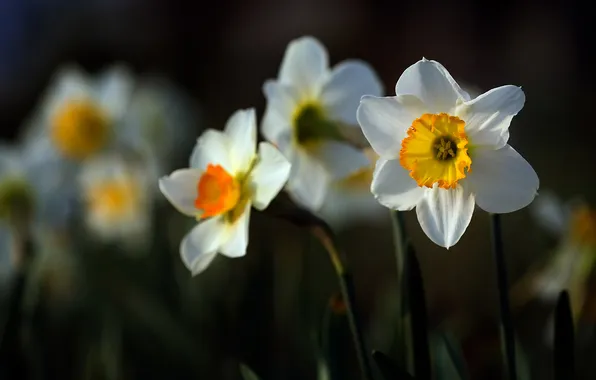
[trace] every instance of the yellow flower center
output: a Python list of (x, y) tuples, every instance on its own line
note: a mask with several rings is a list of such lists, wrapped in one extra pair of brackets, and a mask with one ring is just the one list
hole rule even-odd
[(139, 186), (137, 182), (131, 179), (124, 180), (118, 179), (98, 184), (90, 188), (87, 195), (88, 201), (89, 212), (102, 217), (108, 220), (118, 221), (125, 217), (134, 213), (136, 207), (141, 207), (138, 203)]
[(464, 178), (470, 169), (472, 161), (468, 154), (468, 140), (464, 130), (465, 122), (457, 117), (443, 113), (439, 114), (425, 114), (415, 120), (407, 132), (407, 137), (403, 139), (400, 154), (400, 164), (410, 172), (410, 176), (421, 186), (432, 188), (435, 183), (440, 187), (446, 189), (455, 188), (458, 181)]
[(367, 167), (359, 170), (344, 178), (338, 182), (338, 186), (343, 189), (356, 191), (365, 190), (369, 190), (373, 177), (374, 167)]
[(242, 214), (250, 198), (250, 192), (246, 187), (244, 175), (233, 177), (220, 165), (209, 164), (206, 170), (201, 176), (197, 185), (197, 196), (195, 200), (195, 207), (202, 212), (198, 218), (203, 219), (224, 214), (227, 222), (232, 223), (236, 221)]
[(583, 206), (578, 209), (572, 214), (571, 221), (571, 236), (574, 241), (580, 244), (585, 245), (596, 246), (596, 213), (587, 206)]
[(326, 139), (331, 140), (342, 140), (343, 136), (339, 130), (338, 125), (328, 119), (321, 104), (312, 101), (308, 101), (299, 105), (296, 109), (293, 116), (294, 137), (296, 142), (300, 145), (307, 147)]
[(51, 137), (54, 143), (58, 148), (66, 157), (79, 160), (84, 159), (96, 153), (104, 147), (108, 140), (110, 132), (109, 127), (108, 118), (98, 106), (89, 100), (79, 100), (67, 101), (57, 112), (52, 121), (51, 128)]

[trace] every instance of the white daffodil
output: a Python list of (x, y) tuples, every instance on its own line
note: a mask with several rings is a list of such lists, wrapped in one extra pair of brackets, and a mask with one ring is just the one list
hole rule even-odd
[(357, 111), (358, 120), (364, 134), (380, 158), (376, 165), (371, 190), (379, 202), (389, 208), (404, 211), (415, 207), (420, 225), (429, 238), (438, 245), (448, 248), (458, 242), (469, 224), (476, 204), (489, 213), (506, 213), (518, 210), (528, 205), (536, 196), (539, 183), (536, 173), (523, 157), (508, 144), (510, 121), (523, 108), (525, 96), (521, 88), (509, 85), (493, 89), (473, 99), (461, 89), (445, 68), (437, 62), (423, 59), (405, 70), (396, 85), (396, 97), (363, 96)]
[(156, 161), (157, 169), (161, 176), (172, 170), (177, 159), (181, 159), (181, 154), (189, 141), (196, 131), (197, 114), (190, 99), (186, 97), (184, 93), (164, 78), (156, 77), (149, 77), (140, 80), (132, 95), (130, 106), (126, 113), (124, 122), (127, 136), (126, 140), (133, 142), (143, 151), (147, 152), (149, 157)]
[(549, 262), (544, 266), (530, 272), (531, 292), (548, 301), (556, 301), (561, 291), (567, 289), (571, 299), (571, 304), (575, 317), (579, 315), (585, 301), (586, 291), (589, 287), (589, 280), (596, 265), (596, 212), (585, 203), (577, 200), (564, 205), (554, 194), (548, 192), (539, 196), (532, 208), (535, 216), (541, 225), (562, 238)]
[(56, 75), (42, 102), (40, 109), (31, 121), (32, 125), (27, 128), (25, 139), (30, 140), (44, 140), (48, 147), (61, 158), (74, 162), (79, 162), (103, 151), (116, 141), (122, 132), (122, 128), (116, 128), (116, 124), (121, 120), (127, 108), (129, 99), (133, 84), (129, 72), (121, 66), (115, 66), (103, 72), (97, 80), (92, 80), (81, 70), (73, 66), (69, 66), (61, 69)]
[(151, 223), (153, 198), (155, 194), (154, 185), (156, 178), (153, 171), (143, 161), (132, 155), (125, 156), (121, 154), (104, 154), (84, 164), (79, 178), (84, 209), (83, 211), (89, 230), (105, 241), (113, 241), (126, 244), (130, 249), (139, 248), (139, 243), (148, 241), (147, 237)]
[(328, 187), (332, 180), (340, 179), (361, 169), (369, 164), (367, 157), (358, 149), (347, 143), (343, 129), (357, 126), (355, 112), (361, 96), (365, 94), (381, 95), (382, 87), (376, 75), (370, 66), (364, 62), (356, 60), (345, 60), (330, 70), (327, 51), (319, 41), (311, 37), (303, 37), (291, 42), (288, 46), (283, 59), (277, 80), (269, 80), (264, 84), (263, 91), (268, 101), (262, 125), (262, 131), (266, 139), (274, 143), (292, 163), (292, 169), (288, 183), (287, 189), (294, 200), (312, 211), (316, 211), (322, 206)]
[(26, 145), (22, 146), (0, 146), (0, 267), (0, 272), (9, 273), (12, 266), (10, 258), (12, 247), (12, 232), (18, 232), (22, 233), (21, 229), (26, 229), (28, 233), (36, 234), (40, 230), (46, 228), (54, 230), (64, 226), (72, 210), (69, 208), (74, 192), (70, 190), (74, 187), (61, 181), (60, 176), (61, 171), (59, 162), (42, 154), (36, 145)]
[(260, 210), (265, 209), (281, 189), (287, 180), (290, 170), (290, 164), (282, 154), (270, 144), (265, 142), (260, 143), (258, 156), (256, 152), (256, 118), (254, 109), (236, 111), (229, 119), (223, 132), (211, 129), (205, 131), (198, 140), (190, 159), (190, 168), (175, 171), (170, 175), (159, 180), (159, 188), (165, 196), (180, 212), (196, 218), (199, 222), (183, 240), (180, 249), (183, 262), (194, 275), (206, 269), (218, 252), (229, 257), (239, 257), (245, 255), (248, 242), (248, 230), (251, 205)]
[[(561, 291), (567, 290), (570, 300), (571, 309), (575, 325), (583, 317), (593, 295), (591, 289), (591, 281), (596, 265), (596, 212), (585, 203), (576, 201), (568, 204), (563, 204), (552, 194), (541, 195), (533, 208), (541, 224), (551, 231), (561, 236), (561, 241), (546, 264), (530, 271), (521, 282), (523, 286), (526, 282), (528, 288), (513, 294), (529, 294), (538, 296), (542, 300), (553, 303), (557, 301)], [(549, 320), (545, 334), (545, 342), (552, 347), (554, 335), (554, 314)], [(585, 341), (589, 341), (588, 337), (584, 331), (580, 336)]]
[(324, 203), (319, 212), (322, 217), (335, 228), (340, 229), (358, 221), (376, 222), (384, 219), (389, 220), (386, 208), (380, 205), (371, 193), (370, 190), (375, 164), (378, 157), (370, 147), (364, 150), (370, 161), (369, 166), (361, 168), (360, 170), (331, 183), (326, 197)]

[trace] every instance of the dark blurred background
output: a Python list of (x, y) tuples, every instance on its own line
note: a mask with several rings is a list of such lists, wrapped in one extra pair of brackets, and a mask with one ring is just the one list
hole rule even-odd
[[(588, 3), (573, 2), (505, 1), (492, 2), (466, 1), (262, 0), (222, 0), (218, 2), (147, 0), (1, 0), (0, 5), (0, 122), (4, 139), (12, 139), (36, 105), (55, 70), (63, 63), (76, 61), (92, 73), (116, 61), (129, 64), (136, 73), (163, 73), (200, 103), (203, 118), (197, 128), (211, 127), (220, 128), (235, 109), (256, 106), (261, 116), (265, 103), (261, 88), (266, 79), (275, 77), (288, 41), (303, 35), (314, 35), (328, 48), (332, 65), (345, 58), (361, 58), (371, 63), (383, 80), (386, 94), (391, 96), (396, 81), (406, 67), (423, 57), (440, 61), (463, 85), (481, 92), (505, 84), (521, 85), (527, 96), (526, 106), (512, 123), (510, 143), (532, 164), (541, 179), (541, 189), (552, 189), (564, 199), (580, 195), (593, 205), (596, 200), (594, 105), (596, 101), (592, 30), (594, 21)], [(433, 245), (421, 232), (413, 212), (407, 215), (407, 225), (419, 253), (431, 313), (441, 313), (447, 302), (462, 304), (479, 320), (493, 320), (497, 309), (494, 269), (489, 254), (488, 216), (479, 210), (461, 241), (448, 251)], [(372, 312), (381, 290), (395, 276), (389, 224), (384, 227), (357, 226), (341, 234), (354, 268), (359, 304), (367, 318)], [(512, 279), (516, 278), (550, 246), (526, 210), (503, 217), (505, 245)], [(277, 326), (274, 335), (267, 321), (234, 355), (252, 360), (266, 378), (286, 378), (290, 354), (275, 354), (290, 349), (282, 338), (284, 326)], [(309, 287), (322, 298), (312, 309), (320, 308), (337, 285), (325, 255), (302, 260), (310, 266), (303, 278), (313, 278)], [(277, 255), (299, 255), (298, 249), (288, 241), (307, 238), (288, 226), (288, 233), (276, 233)], [(266, 236), (277, 225), (263, 216), (255, 217), (260, 229), (251, 235)], [(516, 319), (521, 335), (529, 335), (535, 320), (521, 315)], [(295, 305), (291, 312), (299, 317), (310, 312)], [(268, 332), (274, 336), (264, 341), (257, 336)], [(278, 370), (265, 370), (270, 359)], [(221, 339), (235, 340), (233, 331)], [(237, 281), (230, 273), (224, 283)], [(325, 283), (319, 283), (320, 272), (325, 273)], [(248, 256), (259, 248), (252, 245)]]

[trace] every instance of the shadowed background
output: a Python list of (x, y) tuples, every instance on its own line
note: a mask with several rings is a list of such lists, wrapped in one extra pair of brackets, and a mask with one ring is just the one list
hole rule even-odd
[[(125, 62), (137, 73), (162, 72), (193, 97), (203, 116), (196, 126), (197, 135), (206, 127), (220, 128), (235, 109), (256, 106), (260, 117), (266, 103), (261, 88), (264, 80), (275, 77), (288, 41), (306, 34), (319, 38), (328, 48), (332, 65), (345, 58), (361, 58), (372, 64), (385, 86), (385, 95), (393, 95), (395, 82), (404, 69), (422, 57), (440, 61), (463, 86), (482, 92), (504, 84), (522, 85), (527, 98), (525, 107), (512, 123), (510, 143), (531, 163), (539, 176), (541, 189), (553, 189), (564, 199), (579, 195), (593, 204), (595, 199), (593, 106), (596, 102), (588, 9), (572, 2), (545, 5), (537, 2), (412, 1), (266, 0), (203, 2), (153, 0), (37, 1), (3, 0), (0, 6), (0, 122), (5, 139), (12, 139), (37, 103), (56, 68), (74, 60), (92, 73), (114, 62)], [(221, 259), (199, 279), (184, 273), (192, 288), (201, 288), (201, 312), (218, 314), (195, 329), (194, 341), (201, 346), (201, 338), (208, 334), (219, 346), (206, 349), (219, 356), (222, 365), (213, 364), (210, 373), (216, 378), (237, 378), (235, 367), (227, 362), (246, 361), (265, 379), (302, 378), (312, 376), (313, 358), (296, 358), (306, 343), (295, 337), (294, 330), (306, 331), (318, 323), (323, 309), (338, 285), (326, 256), (306, 232), (254, 212), (248, 256), (241, 260)], [(431, 243), (418, 226), (414, 211), (406, 214), (407, 225), (421, 262), (430, 314), (439, 318), (455, 303), (467, 311), (483, 326), (494, 324), (497, 303), (494, 270), (490, 254), (488, 216), (478, 209), (464, 237), (449, 252)], [(358, 305), (366, 322), (372, 320), (388, 286), (394, 286), (395, 269), (388, 214), (386, 224), (355, 226), (339, 233), (354, 270)], [(551, 244), (525, 210), (502, 217), (510, 279), (518, 278)], [(128, 349), (133, 377), (159, 378), (158, 372), (137, 369), (147, 357), (162, 358), (151, 365), (164, 369), (177, 365), (157, 349), (150, 354), (140, 346), (161, 344), (142, 333)], [(517, 330), (530, 347), (545, 317), (524, 312), (516, 317)], [(174, 235), (183, 237), (187, 227), (156, 226), (174, 230)], [(543, 352), (537, 349), (531, 359), (539, 370)], [(489, 370), (476, 378), (488, 379)], [(56, 347), (64, 342), (54, 337)], [(183, 302), (192, 302), (192, 293)]]

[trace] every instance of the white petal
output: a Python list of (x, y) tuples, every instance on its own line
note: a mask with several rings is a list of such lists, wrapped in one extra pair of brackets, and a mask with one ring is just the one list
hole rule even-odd
[(439, 113), (444, 112), (451, 113), (458, 101), (463, 101), (468, 100), (468, 95), (462, 91), (460, 87), (446, 69), (439, 63), (435, 61), (423, 59), (414, 64), (406, 69), (397, 82), (395, 90), (397, 95), (403, 95), (408, 94), (413, 95), (420, 99), (428, 109), (430, 113)]
[(249, 235), (249, 226), (251, 206), (250, 202), (248, 202), (243, 213), (235, 223), (231, 226), (226, 226), (227, 230), (227, 236), (220, 249), (220, 253), (226, 256), (233, 258), (244, 256), (248, 245)]
[(225, 132), (229, 139), (229, 153), (231, 161), (233, 173), (243, 172), (247, 170), (255, 156), (256, 146), (256, 116), (254, 108), (244, 110), (237, 110), (228, 120), (225, 127)]
[(407, 131), (415, 119), (419, 118), (425, 112), (424, 105), (415, 96), (405, 95), (406, 96), (384, 97), (363, 96), (357, 111), (357, 119), (365, 136), (369, 142), (371, 146), (379, 156), (389, 159), (398, 157), (402, 141), (406, 136)]
[(549, 191), (541, 191), (540, 193), (530, 207), (532, 213), (537, 223), (538, 223), (551, 232), (558, 235), (563, 235), (567, 228), (570, 216), (570, 211), (555, 194)]
[(264, 94), (267, 100), (267, 104), (262, 123), (262, 132), (265, 138), (271, 142), (278, 144), (279, 136), (292, 131), (293, 115), (299, 102), (299, 98), (292, 87), (270, 80), (265, 83), (263, 87)]
[(133, 90), (133, 80), (132, 75), (128, 69), (123, 66), (118, 65), (108, 69), (101, 74), (98, 80), (97, 89), (97, 94), (99, 103), (103, 108), (113, 119), (118, 120), (124, 115), (128, 108)]
[(320, 209), (324, 200), (330, 181), (329, 175), (320, 162), (302, 150), (296, 150), (291, 158), (292, 166), (287, 189), (290, 195), (297, 203), (311, 211), (315, 212)]
[(208, 164), (221, 165), (229, 174), (233, 175), (235, 173), (232, 172), (233, 166), (231, 162), (230, 151), (230, 144), (228, 136), (224, 132), (211, 129), (207, 129), (198, 139), (190, 158), (190, 167), (205, 170)]
[(456, 115), (462, 118), (466, 123), (465, 129), (469, 137), (471, 144), (477, 146), (490, 146), (494, 149), (502, 148), (507, 142), (509, 138), (509, 126), (512, 119), (524, 106), (525, 98), (524, 92), (517, 86), (508, 85), (493, 89), (468, 102), (463, 104), (457, 108)]
[(333, 180), (341, 179), (363, 168), (370, 166), (371, 162), (364, 151), (342, 142), (328, 140), (322, 142), (313, 149), (312, 153), (328, 172)]
[(199, 169), (181, 169), (173, 172), (171, 175), (162, 177), (159, 181), (159, 187), (164, 196), (169, 200), (176, 209), (185, 214), (191, 216), (196, 216), (198, 211), (194, 205), (198, 190), (197, 189), (198, 182), (201, 176), (203, 171)]
[(356, 112), (362, 95), (382, 96), (382, 85), (372, 67), (365, 62), (354, 60), (347, 60), (335, 66), (323, 87), (321, 95), (321, 99), (326, 111), (329, 112), (331, 119), (341, 121), (350, 125), (357, 125)]
[(22, 162), (28, 158), (28, 157), (22, 153), (17, 147), (4, 143), (0, 143), (0, 182), (5, 175), (23, 174), (22, 173), (26, 166)]
[(328, 55), (324, 46), (316, 39), (312, 37), (303, 37), (290, 42), (286, 50), (281, 66), (278, 77), (281, 83), (293, 86), (299, 91), (301, 96), (316, 96), (320, 90), (319, 87), (325, 75), (328, 75)]
[(539, 183), (538, 176), (528, 162), (516, 151), (511, 146), (507, 145), (499, 150), (480, 149), (476, 150), (472, 159), (471, 171), (466, 179), (470, 188), (476, 195), (476, 201), (479, 207), (490, 213), (506, 213), (518, 210), (530, 204), (537, 194)]
[(93, 96), (91, 83), (85, 72), (75, 65), (68, 65), (61, 68), (52, 79), (49, 87), (44, 97), (42, 108), (42, 117), (46, 119), (50, 118), (68, 101), (72, 100), (89, 99)]
[(389, 208), (402, 211), (412, 210), (422, 198), (424, 194), (424, 189), (418, 186), (416, 182), (409, 174), (407, 170), (402, 167), (398, 160), (386, 160), (381, 158), (377, 161), (371, 185), (371, 191), (375, 196), (379, 203)]
[(258, 161), (251, 175), (252, 187), (254, 189), (253, 202), (255, 208), (259, 210), (265, 209), (273, 199), (280, 191), (288, 179), (290, 173), (291, 167), (290, 163), (281, 152), (270, 144), (262, 141), (259, 145), (259, 154)]
[(465, 231), (471, 220), (474, 209), (474, 196), (463, 187), (459, 186), (455, 189), (446, 190), (436, 186), (425, 191), (425, 195), (416, 208), (418, 220), (423, 230), (430, 239), (436, 244), (448, 248), (457, 243)]
[(388, 218), (387, 209), (378, 202), (368, 188), (364, 190), (347, 188), (339, 188), (332, 186), (319, 213), (334, 229), (341, 229), (359, 221), (368, 223), (383, 222)]
[(223, 242), (227, 236), (224, 223), (221, 218), (216, 217), (205, 220), (196, 225), (183, 239), (180, 246), (180, 251), (182, 260), (186, 267), (191, 271), (193, 276), (205, 270), (215, 257)]

